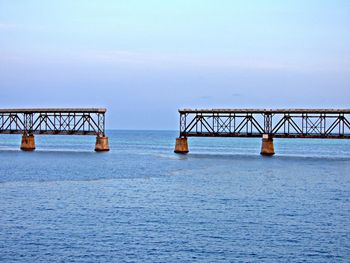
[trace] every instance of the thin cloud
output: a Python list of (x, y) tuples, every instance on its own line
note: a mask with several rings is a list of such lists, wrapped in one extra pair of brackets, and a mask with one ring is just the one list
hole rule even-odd
[(1, 23), (0, 21), (0, 30), (5, 30), (18, 28), (18, 25), (14, 24), (6, 23)]
[(0, 31), (41, 31), (45, 30), (45, 27), (43, 26), (36, 25), (18, 24), (12, 23), (0, 22)]
[(317, 72), (350, 73), (350, 60), (341, 60), (321, 58), (317, 61), (306, 61), (301, 59), (287, 60), (280, 59), (280, 60), (265, 58), (252, 58), (213, 56), (198, 56), (186, 54), (172, 53), (136, 52), (123, 50), (107, 51), (72, 51), (66, 52), (47, 54), (35, 53), (0, 52), (0, 61), (6, 61), (16, 63), (24, 63), (79, 64), (100, 65), (136, 68), (171, 69), (192, 69), (225, 70), (245, 70), (279, 72), (313, 73)]
[(328, 71), (349, 72), (350, 67), (350, 63), (346, 61), (327, 60), (325, 59), (317, 62), (296, 60), (292, 61), (275, 60), (273, 59), (224, 57), (216, 56), (196, 56), (184, 54), (178, 54), (135, 52), (119, 50), (121, 51), (110, 51), (98, 52), (90, 54), (89, 58), (99, 63), (121, 64), (133, 66), (171, 67), (189, 67), (212, 68), (224, 69), (249, 70), (283, 71), (307, 72), (324, 71)]

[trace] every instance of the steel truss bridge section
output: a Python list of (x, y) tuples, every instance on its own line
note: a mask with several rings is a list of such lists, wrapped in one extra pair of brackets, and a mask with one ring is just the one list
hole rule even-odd
[(48, 108), (46, 109), (0, 109), (0, 134), (13, 134), (32, 135), (37, 134), (60, 135), (95, 135), (98, 137), (105, 137), (105, 117), (106, 109), (102, 108), (66, 108), (60, 109)]
[(265, 135), (276, 138), (323, 138), (350, 139), (350, 109), (180, 109), (180, 137), (184, 138), (189, 137), (261, 137)]

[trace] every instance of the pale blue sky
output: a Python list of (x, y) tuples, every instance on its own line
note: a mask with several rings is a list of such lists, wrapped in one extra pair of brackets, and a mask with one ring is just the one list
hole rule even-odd
[(0, 0), (0, 107), (63, 107), (100, 106), (108, 108), (107, 123), (108, 128), (131, 129), (178, 129), (178, 108), (221, 108), (260, 107), (269, 108), (286, 107), (349, 108), (350, 86), (350, 1), (277, 1), (191, 0), (163, 1), (158, 0), (70, 1)]

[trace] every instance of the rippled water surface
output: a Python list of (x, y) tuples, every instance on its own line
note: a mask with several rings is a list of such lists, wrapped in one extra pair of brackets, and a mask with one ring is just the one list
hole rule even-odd
[(33, 152), (19, 152), (20, 137), (15, 135), (0, 135), (0, 261), (46, 262), (50, 261), (129, 262), (350, 262), (350, 140), (317, 140), (275, 139), (276, 155), (271, 158), (259, 156), (260, 139), (221, 139), (213, 138), (189, 139), (190, 151), (188, 155), (177, 155), (172, 152), (177, 132), (143, 131), (108, 131), (111, 151), (107, 153), (94, 153), (94, 137), (74, 136), (36, 136), (37, 151)]

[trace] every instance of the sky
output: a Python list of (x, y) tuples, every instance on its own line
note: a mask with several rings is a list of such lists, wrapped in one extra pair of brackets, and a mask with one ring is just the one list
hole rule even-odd
[(61, 0), (57, 1), (37, 0), (0, 0), (0, 108), (55, 107), (104, 107), (108, 110), (106, 115), (107, 129), (178, 129), (179, 118), (177, 110), (181, 108), (350, 108), (350, 0), (311, 0), (307, 1), (253, 0), (178, 0), (174, 1), (154, 0)]

